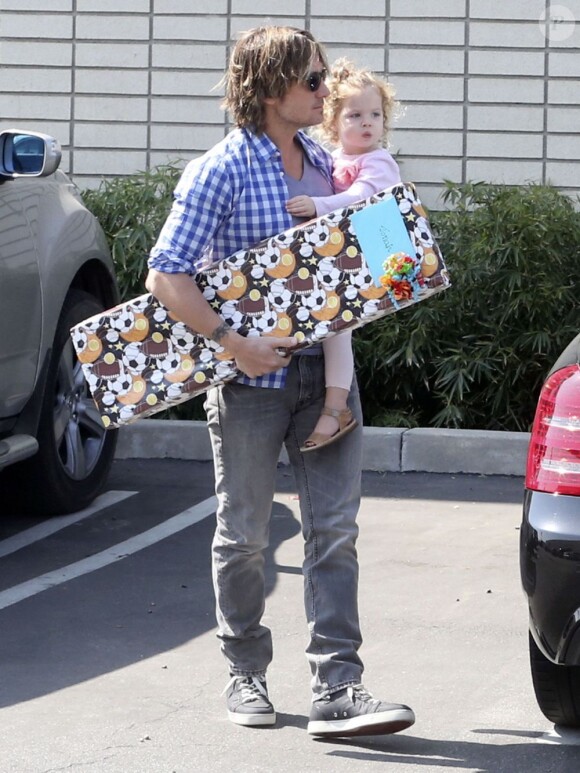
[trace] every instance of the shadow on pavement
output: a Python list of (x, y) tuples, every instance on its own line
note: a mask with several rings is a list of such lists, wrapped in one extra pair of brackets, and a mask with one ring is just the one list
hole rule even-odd
[[(379, 769), (389, 769), (385, 765), (400, 765), (425, 766), (425, 770), (436, 770), (453, 769), (475, 771), (479, 773), (543, 773), (556, 770), (560, 773), (575, 773), (578, 769), (578, 749), (573, 747), (539, 745), (535, 739), (543, 734), (531, 732), (527, 735), (519, 731), (513, 735), (529, 737), (530, 742), (511, 744), (488, 743), (481, 741), (449, 741), (421, 738), (406, 734), (351, 740), (332, 740), (334, 749), (328, 753), (330, 767), (334, 758), (347, 759), (355, 763), (377, 763)], [(507, 731), (483, 730), (472, 731), (492, 736), (497, 733), (505, 735)], [(317, 742), (330, 745), (330, 741)]]
[[(210, 552), (215, 519), (210, 517), (122, 560), (37, 594), (0, 612), (0, 661), (2, 668), (0, 707), (10, 706), (77, 684), (173, 649), (215, 628)], [(96, 552), (102, 548), (99, 541), (112, 540), (111, 530), (122, 539), (128, 529), (147, 530), (155, 517), (159, 522), (211, 494), (213, 476), (208, 465), (164, 460), (116, 463), (110, 488), (140, 491), (140, 496), (129, 499), (117, 521), (96, 516), (90, 529), (96, 545), (81, 542), (85, 532), (75, 533), (75, 528), (35, 547), (43, 553), (35, 558), (35, 566), (60, 565), (53, 550), (74, 547)], [(522, 479), (496, 477), (485, 480), (480, 476), (364, 473), (363, 488), (365, 497), (516, 502), (521, 501)], [(278, 566), (275, 561), (276, 548), (299, 533), (301, 527), (290, 508), (276, 502), (271, 523), (271, 545), (267, 552), (267, 594), (275, 588), (279, 573), (301, 574), (300, 566)], [(460, 756), (472, 745), (446, 745), (421, 747), (426, 755)], [(294, 492), (294, 483), (289, 468), (279, 468), (278, 492)], [(365, 754), (381, 762), (384, 753), (394, 754), (390, 739), (388, 750), (372, 744)], [(410, 741), (408, 737), (396, 746), (403, 761)], [(26, 563), (31, 554), (23, 551), (13, 559)], [(356, 753), (345, 747), (341, 755), (362, 754), (360, 744)], [(129, 508), (141, 508), (131, 514)], [(509, 754), (510, 747), (500, 747)]]
[[(210, 517), (145, 549), (106, 567), (38, 594), (1, 612), (0, 662), (3, 666), (0, 687), (0, 707), (6, 707), (66, 688), (173, 649), (215, 628), (214, 601), (210, 561), (210, 546), (213, 535), (214, 519)], [(279, 572), (300, 572), (300, 567), (277, 566), (274, 554), (281, 543), (293, 537), (301, 528), (290, 509), (275, 503), (271, 526), (271, 544), (267, 551), (266, 588), (268, 595), (275, 589)]]

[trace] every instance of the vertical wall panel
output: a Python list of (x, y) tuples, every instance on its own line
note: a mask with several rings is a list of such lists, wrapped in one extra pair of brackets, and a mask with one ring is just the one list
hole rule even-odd
[(443, 180), (482, 179), (508, 183), (551, 182), (573, 193), (580, 193), (579, 125), (580, 113), (580, 30), (577, 0), (566, 4), (577, 21), (544, 18), (546, 0), (515, 0), (507, 4), (482, 0), (357, 0), (214, 0), (203, 13), (201, 3), (182, 0), (4, 0), (0, 28), (0, 66), (1, 128), (16, 125), (57, 134), (65, 149), (64, 163), (80, 187), (96, 186), (102, 176), (123, 175), (170, 160), (192, 158), (220, 139), (230, 127), (220, 105), (222, 90), (218, 84), (227, 61), (230, 42), (242, 30), (264, 23), (287, 23), (311, 29), (326, 45), (331, 61), (342, 55), (389, 75), (404, 109), (391, 131), (391, 149), (398, 157), (405, 177), (416, 181), (427, 204), (436, 207)]

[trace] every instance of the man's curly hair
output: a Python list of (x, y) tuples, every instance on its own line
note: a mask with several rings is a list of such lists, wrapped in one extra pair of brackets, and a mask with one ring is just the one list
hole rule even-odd
[(228, 110), (237, 126), (243, 128), (250, 128), (258, 134), (263, 133), (265, 119), (264, 98), (282, 98), (293, 84), (306, 79), (315, 60), (319, 59), (323, 67), (328, 66), (323, 48), (308, 31), (291, 27), (267, 26), (254, 29), (242, 34), (232, 50), (228, 69), (224, 77), (225, 91), (223, 107)]

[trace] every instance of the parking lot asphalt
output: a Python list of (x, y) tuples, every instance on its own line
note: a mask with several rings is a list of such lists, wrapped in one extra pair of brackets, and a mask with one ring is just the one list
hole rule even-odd
[[(103, 773), (284, 772), (396, 771), (577, 772), (577, 736), (559, 734), (539, 712), (533, 694), (527, 659), (527, 608), (519, 585), (518, 542), (523, 480), (519, 477), (449, 474), (364, 472), (360, 520), (360, 601), (366, 686), (379, 698), (411, 704), (417, 716), (416, 725), (399, 735), (316, 742), (305, 733), (310, 699), (308, 670), (304, 654), (307, 634), (302, 604), (302, 545), (297, 498), (289, 468), (280, 465), (268, 553), (266, 622), (274, 634), (274, 660), (269, 673), (269, 688), (279, 716), (272, 729), (239, 728), (228, 721), (221, 691), (228, 679), (215, 637), (209, 551), (213, 527), (210, 505), (207, 516), (101, 568), (45, 590), (0, 612), (0, 661), (4, 664), (1, 695), (0, 770), (4, 773), (38, 773), (62, 769)], [(111, 477), (110, 489), (135, 492), (121, 502), (12, 557), (12, 563), (2, 563), (4, 582), (101, 551), (113, 542), (156, 528), (211, 496), (212, 473), (210, 463), (172, 460), (117, 460)]]

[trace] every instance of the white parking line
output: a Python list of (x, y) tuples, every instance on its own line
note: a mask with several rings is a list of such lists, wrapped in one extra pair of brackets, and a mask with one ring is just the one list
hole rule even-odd
[(70, 580), (101, 568), (150, 546), (202, 520), (215, 512), (217, 504), (216, 497), (211, 497), (173, 517), (155, 527), (99, 553), (59, 569), (45, 574), (0, 592), (0, 610), (6, 608), (32, 596)]
[(72, 514), (49, 519), (0, 542), (0, 557), (4, 557), (75, 523), (88, 517), (105, 508), (122, 501), (139, 492), (133, 491), (109, 491), (97, 497), (89, 507)]

